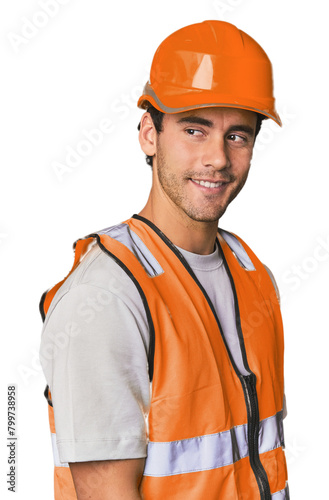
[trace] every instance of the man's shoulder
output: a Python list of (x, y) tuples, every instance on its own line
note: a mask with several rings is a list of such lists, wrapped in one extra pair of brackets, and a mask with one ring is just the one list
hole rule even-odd
[[(86, 289), (91, 287), (98, 288), (123, 298), (128, 295), (134, 292), (135, 286), (129, 277), (120, 266), (117, 265), (116, 261), (97, 244), (96, 238), (89, 246), (87, 250), (77, 266), (69, 274), (58, 289), (52, 300), (48, 313), (50, 313), (56, 306), (64, 296), (77, 287)], [(97, 231), (98, 235), (103, 231)], [(96, 232), (91, 234), (96, 235)]]

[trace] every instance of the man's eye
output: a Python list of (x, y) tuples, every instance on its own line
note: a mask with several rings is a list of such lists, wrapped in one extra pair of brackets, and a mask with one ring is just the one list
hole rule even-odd
[(193, 136), (197, 136), (202, 135), (202, 132), (200, 130), (194, 129), (188, 128), (190, 129), (186, 129), (187, 134)]
[(234, 142), (235, 142), (239, 143), (238, 142), (242, 143), (245, 142), (245, 138), (242, 137), (236, 134), (230, 134), (228, 137), (228, 139)]

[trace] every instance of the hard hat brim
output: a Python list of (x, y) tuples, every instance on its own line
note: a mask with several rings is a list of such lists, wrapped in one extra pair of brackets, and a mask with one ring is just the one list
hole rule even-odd
[(144, 86), (143, 94), (138, 101), (137, 106), (142, 109), (146, 109), (150, 104), (160, 111), (164, 113), (172, 114), (184, 112), (195, 109), (199, 109), (209, 107), (217, 107), (243, 109), (252, 111), (261, 114), (265, 119), (269, 118), (282, 127), (281, 119), (275, 109), (274, 103), (274, 99), (268, 99), (260, 101), (244, 97), (239, 98), (235, 96), (234, 99), (230, 96), (217, 94), (212, 91), (207, 92), (204, 90), (197, 92), (196, 88), (192, 92), (188, 89), (181, 89), (177, 93), (177, 87), (173, 88), (172, 94), (169, 88), (166, 89), (166, 103), (160, 100), (149, 83)]

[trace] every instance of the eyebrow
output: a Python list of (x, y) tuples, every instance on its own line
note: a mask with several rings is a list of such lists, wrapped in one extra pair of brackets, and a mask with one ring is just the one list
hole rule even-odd
[(187, 123), (203, 125), (209, 127), (213, 127), (214, 123), (211, 121), (201, 117), (194, 115), (189, 115), (191, 116), (187, 116), (180, 118), (177, 122), (178, 124), (183, 123)]
[[(179, 119), (177, 122), (179, 124), (183, 123), (194, 124), (202, 125), (210, 128), (214, 126), (214, 123), (210, 120), (201, 117), (196, 115), (189, 115), (191, 116), (186, 116)], [(248, 125), (232, 125), (229, 129), (227, 133), (232, 133), (233, 131), (240, 132), (244, 132), (253, 137), (255, 133), (255, 129), (252, 127)]]

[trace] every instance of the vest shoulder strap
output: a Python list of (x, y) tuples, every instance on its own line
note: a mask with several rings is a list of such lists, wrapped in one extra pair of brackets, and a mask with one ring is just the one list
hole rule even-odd
[(223, 229), (219, 229), (219, 233), (226, 242), (237, 259), (240, 265), (245, 269), (251, 271), (255, 270), (254, 265), (249, 256), (247, 252), (238, 238), (233, 234)]

